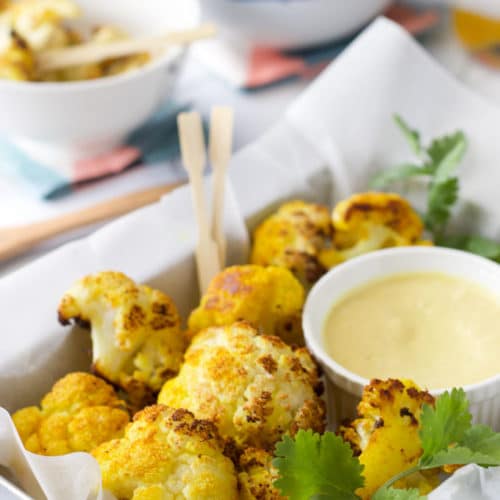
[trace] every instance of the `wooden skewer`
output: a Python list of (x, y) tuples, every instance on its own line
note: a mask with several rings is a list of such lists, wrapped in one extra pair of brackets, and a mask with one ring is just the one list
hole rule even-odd
[(209, 154), (213, 172), (213, 191), (212, 236), (216, 242), (219, 254), (219, 260), (222, 268), (225, 267), (227, 245), (225, 236), (224, 225), (224, 213), (225, 181), (227, 169), (231, 158), (234, 117), (234, 113), (231, 107), (218, 106), (213, 108), (211, 115), (210, 126), (210, 139)]
[(165, 194), (184, 183), (179, 182), (132, 193), (97, 204), (91, 207), (37, 223), (16, 227), (0, 229), (0, 260), (11, 258), (29, 250), (41, 242), (70, 230), (82, 227), (121, 215), (159, 200)]
[(188, 174), (192, 190), (193, 202), (198, 228), (198, 240), (196, 256), (198, 275), (200, 290), (202, 294), (206, 291), (211, 280), (221, 269), (218, 253), (217, 246), (211, 235), (204, 192), (203, 179), (203, 172), (206, 162), (206, 150), (202, 122), (198, 112), (180, 113), (177, 119), (182, 157), (184, 166)]
[(202, 39), (214, 36), (216, 32), (215, 26), (211, 24), (205, 24), (193, 29), (168, 33), (162, 36), (138, 38), (134, 39), (113, 42), (106, 44), (88, 43), (66, 48), (48, 50), (37, 54), (37, 65), (39, 70), (43, 71), (59, 69), (67, 67), (99, 62), (108, 59), (126, 56), (144, 52), (150, 52), (159, 48), (164, 48), (170, 45), (184, 45)]

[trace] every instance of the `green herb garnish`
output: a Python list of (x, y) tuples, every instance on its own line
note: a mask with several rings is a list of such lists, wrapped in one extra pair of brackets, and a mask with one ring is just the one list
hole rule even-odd
[(467, 141), (464, 133), (460, 131), (435, 139), (426, 147), (422, 146), (420, 133), (409, 126), (399, 115), (395, 115), (394, 119), (416, 157), (416, 161), (403, 164), (383, 171), (376, 175), (371, 183), (371, 188), (382, 189), (396, 182), (416, 177), (423, 177), (427, 183), (427, 203), (426, 210), (423, 216), (426, 228), (430, 231), (436, 244), (442, 246), (464, 250), (500, 262), (500, 243), (480, 236), (468, 235), (452, 236), (446, 235), (446, 228), (451, 216), (452, 210), (458, 200), (459, 190), (459, 180), (456, 174), (467, 148)]
[(275, 486), (286, 496), (293, 500), (315, 499), (330, 500), (357, 500), (356, 490), (363, 486), (362, 466), (354, 456), (348, 443), (344, 442), (342, 438), (330, 432), (320, 435), (309, 430), (299, 430), (294, 439), (286, 436), (277, 444), (273, 464), (280, 472), (280, 478), (275, 482)]
[[(397, 481), (419, 471), (450, 465), (476, 464), (483, 467), (500, 465), (500, 434), (483, 425), (472, 425), (472, 418), (465, 392), (461, 389), (454, 389), (437, 399), (435, 407), (425, 405), (422, 412), (419, 433), (423, 452), (417, 465), (393, 477), (374, 494), (371, 500), (420, 500), (425, 499), (416, 489), (404, 490), (391, 487)], [(310, 431), (299, 431), (294, 439), (287, 436), (277, 445), (273, 464), (278, 470), (281, 476), (274, 485), (286, 496), (293, 500), (321, 499), (326, 500), (350, 500), (359, 499), (355, 491), (363, 485), (362, 467), (357, 458), (353, 456), (348, 444), (342, 441), (340, 437), (328, 432), (321, 436)]]

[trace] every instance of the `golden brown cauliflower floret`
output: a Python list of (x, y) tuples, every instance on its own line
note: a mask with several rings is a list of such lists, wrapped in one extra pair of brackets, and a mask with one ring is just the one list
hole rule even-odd
[(154, 405), (146, 408), (134, 416), (134, 421), (127, 427), (124, 438), (106, 442), (92, 452), (100, 465), (104, 487), (113, 493), (117, 498), (138, 500), (193, 499), (233, 500), (238, 498), (236, 475), (233, 464), (223, 453), (224, 444), (213, 423), (202, 420), (196, 420), (192, 414), (186, 410), (169, 408), (161, 405)]
[(299, 280), (307, 290), (322, 276), (326, 270), (319, 260), (320, 251), (324, 249), (332, 233), (332, 227), (329, 210), (326, 206), (298, 201), (292, 201), (281, 206), (278, 211), (265, 220), (255, 231), (251, 259), (251, 263), (266, 266), (272, 265), (289, 269)]
[(338, 203), (333, 211), (332, 217), (334, 229), (333, 240), (333, 248), (324, 250), (321, 254), (321, 261), (325, 267), (331, 267), (345, 260), (373, 251), (389, 247), (418, 245), (429, 243), (421, 241), (424, 228), (422, 220), (407, 201), (397, 194), (387, 193), (368, 192), (354, 195), (347, 199)]
[(301, 285), (288, 270), (276, 267), (264, 267), (255, 265), (231, 266), (214, 277), (201, 301), (200, 306), (192, 312), (189, 318), (188, 325), (191, 335), (210, 326), (225, 326), (241, 320), (247, 321), (255, 327), (269, 335), (277, 335), (289, 344), (304, 345), (301, 321), (301, 315), (304, 302), (304, 291)]
[(19, 0), (10, 4), (0, 15), (0, 24), (7, 26), (19, 33), (28, 43), (31, 49), (35, 51), (63, 47), (69, 44), (68, 31), (62, 24), (63, 20), (75, 19), (82, 14), (78, 5), (70, 0)]
[(273, 456), (265, 450), (254, 448), (247, 448), (240, 457), (239, 462), (239, 472), (238, 476), (240, 488), (240, 500), (285, 500), (286, 497), (281, 496), (278, 490), (274, 487), (273, 482), (279, 478), (279, 473), (272, 465)]
[(295, 434), (297, 430), (311, 428), (319, 432), (324, 430), (325, 405), (315, 391), (320, 392), (320, 385), (315, 364), (304, 348), (294, 351), (279, 338), (261, 335), (247, 323), (241, 322), (230, 326), (209, 328), (197, 334), (186, 353), (185, 361), (178, 376), (165, 384), (159, 396), (159, 403), (190, 410), (199, 418), (204, 418), (215, 422), (223, 438), (233, 438), (238, 447), (253, 446), (270, 450), (284, 433)]
[[(383, 381), (374, 379), (365, 387), (362, 399), (358, 406), (358, 417), (348, 425), (341, 427), (339, 431), (343, 438), (350, 443), (364, 467), (365, 486), (357, 492), (363, 500), (368, 500), (374, 492), (388, 480), (397, 474), (415, 465), (422, 453), (419, 431), (420, 426), (419, 421), (423, 405), (434, 405), (434, 399), (427, 391), (421, 391), (413, 382), (390, 379)], [(414, 474), (396, 483), (394, 487), (405, 488), (418, 488), (422, 494), (427, 494), (439, 484), (438, 472), (433, 471)]]
[(118, 398), (112, 386), (91, 374), (76, 372), (67, 375), (58, 381), (47, 395), (42, 399), (40, 408), (35, 406), (24, 408), (13, 414), (12, 418), (26, 449), (32, 452), (44, 455), (60, 455), (77, 451), (90, 451), (103, 442), (122, 436), (125, 428), (129, 421), (129, 416), (125, 409), (124, 402)]
[(20, 81), (26, 81), (30, 80), (34, 77), (35, 67), (35, 61), (32, 52), (23, 38), (14, 31), (7, 33), (2, 33), (0, 44), (0, 79), (6, 79)]
[(159, 391), (165, 381), (177, 373), (183, 358), (186, 340), (180, 329), (180, 318), (176, 307), (170, 297), (161, 292), (142, 285), (137, 285), (124, 274), (116, 272), (103, 272), (87, 276), (77, 282), (63, 297), (58, 310), (60, 322), (66, 325), (72, 320), (83, 326), (90, 326), (93, 349), (93, 369), (100, 375), (123, 388), (131, 397), (133, 401), (147, 401), (151, 394)]

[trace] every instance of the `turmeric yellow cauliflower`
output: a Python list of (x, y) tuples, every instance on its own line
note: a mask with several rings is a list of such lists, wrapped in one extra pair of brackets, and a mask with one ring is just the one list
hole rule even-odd
[[(35, 54), (43, 50), (57, 49), (80, 44), (84, 42), (102, 44), (129, 38), (125, 32), (113, 26), (99, 26), (86, 38), (67, 26), (66, 22), (81, 17), (82, 13), (77, 3), (71, 0), (20, 0), (14, 1), (0, 0), (0, 32), (16, 33), (16, 41), (22, 40), (22, 46), (0, 40), (0, 78), (16, 80), (49, 81), (64, 81), (85, 80), (118, 74), (141, 67), (152, 58), (146, 53), (111, 59), (102, 62), (79, 65), (57, 70), (37, 71), (33, 63)], [(26, 69), (29, 61), (29, 71)]]
[(265, 450), (254, 448), (247, 448), (242, 454), (239, 459), (239, 472), (238, 477), (240, 489), (240, 500), (285, 500), (285, 497), (281, 496), (278, 490), (274, 487), (273, 482), (279, 478), (279, 473), (272, 465), (273, 456)]
[(261, 335), (248, 323), (240, 322), (230, 326), (209, 328), (197, 334), (186, 352), (185, 361), (178, 376), (168, 381), (162, 389), (157, 402), (170, 406), (189, 409), (198, 417), (214, 421), (224, 438), (232, 438), (238, 447), (252, 446), (271, 450), (284, 433), (295, 434), (297, 430), (311, 428), (319, 432), (324, 431), (325, 404), (317, 394), (321, 389), (316, 366), (308, 352), (302, 348), (295, 351), (277, 337)]
[(232, 461), (223, 454), (224, 444), (218, 434), (214, 423), (202, 420), (196, 420), (192, 414), (186, 410), (169, 408), (161, 405), (154, 405), (146, 408), (134, 416), (134, 421), (127, 427), (124, 438), (109, 441), (96, 448), (92, 453), (100, 465), (104, 487), (120, 499), (147, 500), (183, 499), (218, 500), (236, 500), (238, 496), (236, 474)]
[(266, 266), (272, 265), (289, 269), (299, 280), (307, 290), (322, 276), (326, 270), (319, 260), (319, 254), (324, 248), (332, 233), (332, 227), (329, 210), (326, 206), (300, 201), (293, 201), (284, 204), (273, 214), (257, 227), (254, 233), (252, 253), (250, 263)]
[(62, 299), (58, 309), (59, 319), (62, 324), (69, 324), (71, 320), (83, 326), (90, 327), (93, 351), (93, 368), (96, 373), (124, 389), (135, 400), (147, 400), (151, 394), (159, 391), (165, 381), (177, 373), (181, 364), (186, 344), (186, 339), (181, 331), (179, 314), (171, 298), (159, 291), (143, 285), (138, 285), (122, 273), (108, 271), (87, 276), (75, 283)]
[(430, 243), (421, 241), (423, 235), (424, 227), (422, 220), (407, 201), (397, 194), (389, 193), (368, 192), (356, 194), (345, 200), (338, 203), (333, 210), (332, 218), (334, 231), (332, 248), (326, 249), (321, 253), (320, 259), (324, 266), (328, 268), (346, 260), (369, 252), (388, 247), (417, 245)]
[(254, 265), (241, 265), (227, 268), (214, 277), (201, 301), (199, 307), (192, 312), (188, 321), (188, 327), (191, 335), (207, 327), (231, 325), (235, 321), (245, 320), (266, 334), (279, 336), (287, 343), (300, 345), (304, 344), (301, 322), (301, 315), (304, 302), (304, 290), (301, 285), (287, 269), (275, 267), (265, 267)]
[(82, 14), (77, 4), (70, 0), (19, 0), (9, 3), (0, 14), (0, 25), (7, 26), (18, 33), (28, 44), (33, 51), (39, 51), (54, 48), (60, 48), (69, 44), (71, 37), (68, 30), (62, 25), (62, 21), (77, 18)]
[(76, 372), (67, 375), (55, 383), (51, 391), (42, 399), (40, 408), (36, 406), (24, 408), (14, 413), (12, 418), (26, 449), (34, 453), (45, 455), (60, 455), (78, 451), (90, 451), (103, 442), (122, 436), (125, 428), (129, 421), (129, 415), (125, 410), (124, 403), (117, 396), (113, 388), (107, 383), (91, 374)]
[(32, 52), (23, 38), (14, 31), (3, 32), (3, 29), (0, 33), (0, 79), (7, 79), (19, 81), (27, 81), (33, 78), (35, 70), (35, 60)]
[[(419, 419), (424, 404), (433, 405), (435, 400), (428, 392), (420, 390), (413, 382), (390, 379), (382, 381), (374, 379), (365, 387), (361, 401), (358, 406), (358, 418), (347, 425), (341, 427), (339, 432), (344, 439), (350, 443), (364, 468), (365, 486), (356, 493), (364, 500), (369, 500), (372, 494), (387, 481), (399, 473), (416, 465), (422, 453), (419, 431)], [(438, 472), (432, 470), (414, 474), (396, 483), (395, 488), (418, 488), (422, 494), (427, 494), (439, 484)]]

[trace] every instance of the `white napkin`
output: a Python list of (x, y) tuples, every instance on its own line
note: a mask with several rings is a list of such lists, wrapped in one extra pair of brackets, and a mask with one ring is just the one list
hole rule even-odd
[(68, 455), (56, 457), (44, 457), (28, 452), (24, 448), (7, 411), (0, 407), (0, 464), (14, 471), (18, 481), (23, 487), (24, 491), (35, 498), (61, 499), (84, 500), (112, 500), (108, 493), (104, 494), (101, 487), (101, 476), (98, 464), (88, 453), (73, 453)]
[[(392, 122), (391, 113), (398, 112), (423, 132), (426, 139), (461, 128), (469, 135), (470, 147), (461, 174), (463, 203), (457, 215), (461, 225), (492, 237), (500, 237), (500, 213), (497, 166), (500, 152), (496, 129), (500, 121), (500, 110), (457, 83), (441, 68), (402, 30), (387, 20), (378, 20), (329, 68), (289, 110), (283, 120), (256, 143), (238, 154), (231, 165), (226, 215), (230, 262), (245, 262), (248, 246), (247, 230), (282, 201), (294, 197), (326, 202), (366, 188), (368, 180), (376, 170), (409, 158), (407, 147)], [(88, 368), (88, 335), (79, 335), (57, 325), (55, 310), (62, 294), (73, 281), (87, 273), (107, 269), (122, 270), (136, 280), (149, 283), (171, 294), (185, 317), (197, 300), (193, 251), (196, 234), (188, 189), (180, 189), (164, 198), (161, 203), (142, 209), (107, 226), (90, 237), (66, 246), (0, 281), (0, 312), (3, 340), (0, 352), (0, 404), (9, 410), (37, 403), (57, 378), (70, 371)], [(19, 452), (19, 443), (3, 425), (1, 463), (17, 468), (6, 456)], [(83, 467), (71, 462), (73, 456), (57, 459), (63, 462), (68, 476), (93, 478), (93, 462)], [(36, 478), (50, 478), (54, 459), (39, 457), (28, 462)], [(482, 478), (477, 495), (498, 479), (499, 471), (479, 472)], [(84, 490), (50, 491), (51, 500), (76, 498)], [(443, 487), (437, 500), (454, 500)], [(451, 488), (462, 477), (456, 474), (446, 485)], [(57, 488), (58, 481), (41, 483)]]
[(446, 481), (429, 495), (429, 500), (497, 500), (500, 496), (500, 468), (492, 468), (486, 469), (473, 465), (469, 465), (455, 472), (452, 478)]

